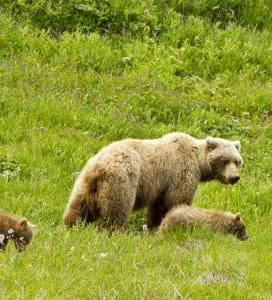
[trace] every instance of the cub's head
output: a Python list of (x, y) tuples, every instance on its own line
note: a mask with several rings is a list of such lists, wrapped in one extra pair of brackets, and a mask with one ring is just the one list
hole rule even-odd
[(210, 169), (211, 174), (210, 175), (212, 179), (216, 179), (223, 183), (228, 184), (234, 184), (238, 182), (240, 178), (238, 171), (238, 168), (242, 165), (243, 161), (240, 152), (240, 141), (229, 141), (224, 139), (208, 137), (206, 141), (207, 161)]
[(230, 228), (230, 233), (236, 236), (237, 238), (241, 240), (245, 240), (249, 238), (246, 232), (246, 228), (245, 224), (240, 216), (240, 215), (238, 212), (237, 214), (233, 216), (233, 219)]
[(19, 219), (18, 230), (16, 233), (16, 246), (19, 251), (21, 251), (26, 247), (24, 246), (28, 245), (33, 237), (34, 233), (34, 229), (35, 225), (29, 222), (26, 218)]

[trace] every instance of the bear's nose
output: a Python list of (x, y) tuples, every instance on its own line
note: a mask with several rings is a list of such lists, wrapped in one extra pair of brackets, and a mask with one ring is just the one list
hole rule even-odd
[(234, 176), (230, 178), (230, 183), (233, 184), (237, 183), (240, 179), (240, 176), (236, 175), (238, 176)]
[(245, 241), (245, 240), (249, 239), (249, 236), (246, 234), (245, 234), (241, 236), (240, 239), (241, 240)]

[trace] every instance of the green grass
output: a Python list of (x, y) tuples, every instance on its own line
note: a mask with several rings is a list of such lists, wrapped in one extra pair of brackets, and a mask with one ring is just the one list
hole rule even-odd
[[(162, 15), (155, 3), (147, 20), (143, 16), (146, 7), (139, 2), (134, 18), (130, 16), (133, 1), (125, 8), (120, 8), (117, 1), (109, 1), (114, 7), (111, 17), (111, 32), (105, 32), (105, 26), (97, 21), (93, 30), (84, 18), (73, 28), (51, 28), (52, 17), (35, 18), (34, 5), (27, 15), (24, 9), (2, 12), (0, 20), (0, 168), (1, 208), (26, 217), (37, 225), (36, 236), (24, 253), (18, 254), (12, 245), (0, 257), (0, 298), (11, 299), (176, 299), (180, 298), (195, 299), (209, 298), (216, 299), (270, 299), (272, 295), (272, 245), (271, 241), (272, 189), (272, 35), (268, 15), (266, 25), (250, 26), (250, 21), (263, 17), (265, 1), (258, 1), (260, 10), (255, 9), (254, 19), (246, 19), (254, 10), (240, 6), (236, 20), (223, 18), (224, 6), (215, 20), (208, 15), (203, 1), (181, 20), (180, 15), (183, 1), (172, 1)], [(192, 233), (179, 231), (162, 236), (158, 233), (143, 235), (140, 230), (145, 222), (144, 212), (137, 212), (131, 218), (128, 232), (116, 234), (109, 237), (91, 227), (68, 230), (63, 226), (61, 218), (76, 176), (89, 158), (110, 142), (128, 137), (143, 138), (155, 138), (172, 131), (182, 131), (197, 137), (216, 136), (241, 141), (244, 164), (241, 170), (241, 180), (236, 186), (225, 186), (215, 182), (200, 185), (194, 203), (198, 206), (240, 212), (247, 225), (250, 239), (245, 242), (199, 229)], [(122, 13), (129, 16), (125, 34), (120, 33)], [(60, 24), (79, 21), (75, 15), (72, 21), (64, 14)], [(249, 1), (252, 7), (258, 2)], [(234, 5), (241, 2), (228, 1)], [(27, 6), (28, 1), (19, 1)]]

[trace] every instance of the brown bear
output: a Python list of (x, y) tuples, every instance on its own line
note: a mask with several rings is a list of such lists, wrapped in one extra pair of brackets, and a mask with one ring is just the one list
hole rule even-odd
[(14, 240), (15, 245), (18, 251), (22, 251), (30, 242), (33, 236), (33, 231), (34, 225), (29, 222), (26, 218), (19, 217), (9, 213), (5, 212), (0, 212), (0, 250), (5, 250), (6, 245), (7, 245), (9, 240)]
[(214, 180), (227, 184), (235, 184), (239, 179), (238, 168), (242, 163), (242, 158), (240, 154), (240, 142), (216, 138), (196, 139), (184, 133), (171, 133), (161, 138), (150, 140), (127, 139), (115, 142), (102, 149), (87, 162), (76, 181), (63, 217), (65, 224), (70, 227), (80, 221), (92, 222), (101, 217), (102, 225), (110, 231), (116, 229), (121, 229), (126, 227), (130, 216), (133, 210), (148, 207), (148, 228), (158, 227), (166, 213), (174, 206), (181, 204), (191, 204), (199, 182)]
[(167, 213), (160, 226), (160, 232), (167, 232), (172, 230), (180, 226), (193, 226), (197, 224), (201, 225), (205, 224), (209, 227), (217, 231), (222, 232), (226, 234), (231, 234), (235, 235), (238, 239), (242, 240), (246, 240), (248, 236), (246, 232), (246, 227), (244, 223), (239, 214), (235, 215), (229, 212), (225, 212), (212, 209), (204, 209), (186, 205), (180, 205), (173, 208)]

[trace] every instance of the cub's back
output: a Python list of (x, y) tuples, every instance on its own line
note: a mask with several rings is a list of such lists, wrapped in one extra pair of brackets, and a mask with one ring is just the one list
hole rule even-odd
[(186, 205), (181, 205), (176, 207), (175, 207), (167, 213), (161, 224), (160, 229), (162, 231), (166, 231), (171, 229), (179, 225), (179, 226), (196, 223), (196, 222), (205, 220), (206, 219), (206, 215), (205, 210), (204, 210), (194, 207)]
[(6, 212), (0, 212), (0, 232), (1, 234), (5, 234), (11, 229), (16, 229), (18, 226), (19, 222), (19, 218), (16, 216)]

